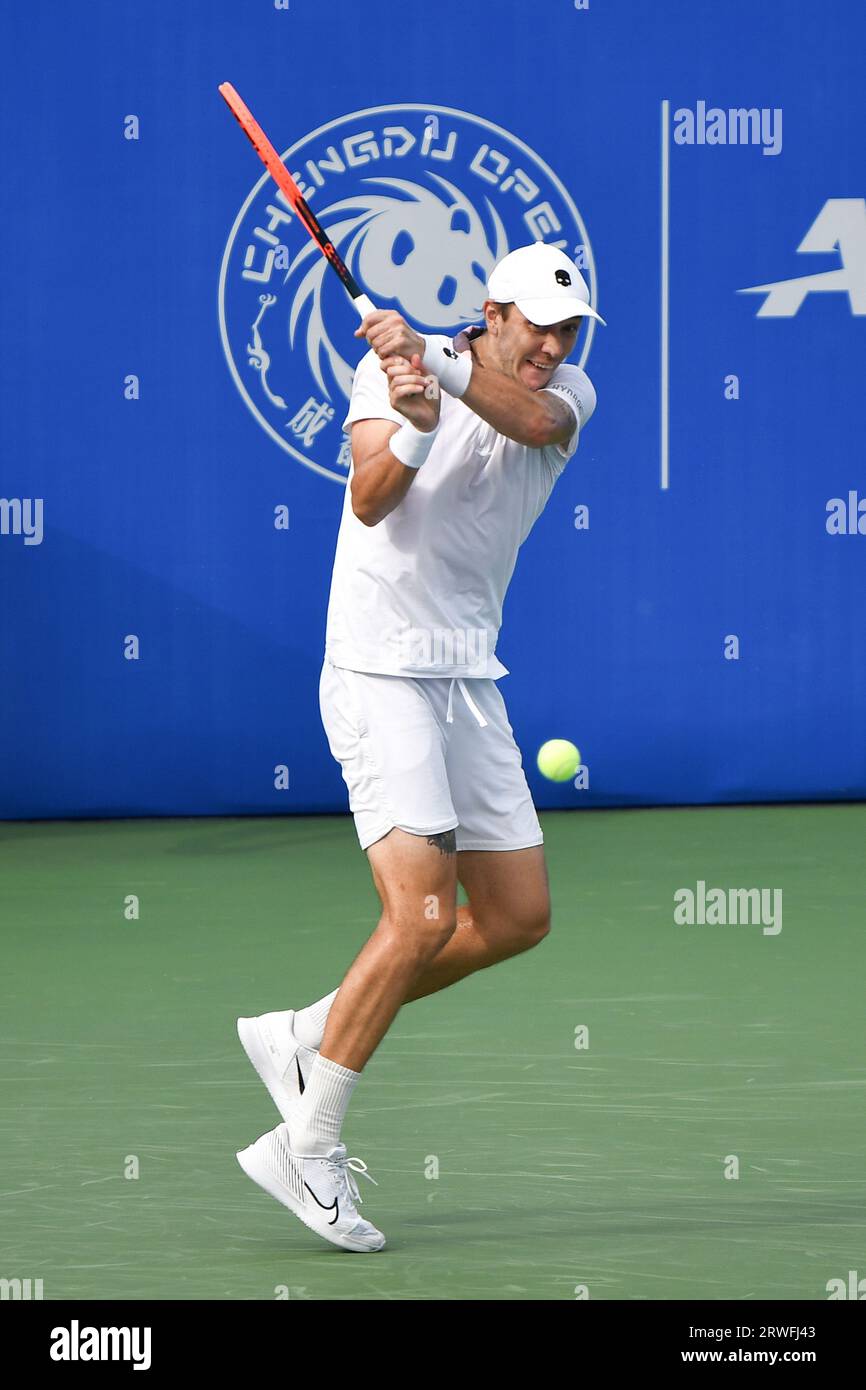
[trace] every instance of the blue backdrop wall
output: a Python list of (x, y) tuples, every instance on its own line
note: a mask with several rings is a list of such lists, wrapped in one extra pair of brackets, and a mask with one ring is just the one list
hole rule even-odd
[[(230, 79), (249, 103), (374, 298), (431, 330), (476, 317), (471, 281), (505, 250), (538, 237), (578, 258), (606, 323), (578, 353), (598, 390), (598, 409), (517, 564), (498, 652), (512, 672), (501, 684), (541, 807), (861, 797), (866, 789), (864, 594), (866, 502), (862, 417), (866, 299), (864, 9), (858, 2), (589, 0), (449, 0), (402, 10), (390, 0), (161, 0), (69, 6), (31, 0), (1, 10), (4, 326), (0, 347), (0, 538), (2, 694), (0, 812), (6, 818), (344, 810), (344, 787), (320, 726), (317, 696), (329, 578), (347, 464), (341, 425), (352, 369), (364, 351), (349, 303), (285, 208), (216, 90)], [(586, 765), (577, 786), (541, 782), (533, 752), (553, 735), (578, 742)]]

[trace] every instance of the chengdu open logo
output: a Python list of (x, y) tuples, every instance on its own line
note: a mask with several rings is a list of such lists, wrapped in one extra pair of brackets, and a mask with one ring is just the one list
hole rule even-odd
[[(524, 142), (480, 117), (449, 108), (412, 104), (379, 106), (338, 118), (303, 138), (281, 156), (358, 283), (378, 308), (395, 308), (422, 332), (447, 333), (479, 320), (489, 272), (508, 251), (537, 239), (558, 247), (575, 260), (588, 282), (593, 305), (597, 302), (596, 274), (589, 239), (579, 211), (559, 177)], [(347, 293), (269, 175), (263, 175), (243, 204), (228, 239), (221, 267), (218, 310), (223, 347), (234, 380), (248, 408), (270, 436), (297, 461), (327, 477), (345, 483), (350, 465), (349, 439), (342, 431), (355, 367), (366, 349), (352, 334), (359, 321)], [(585, 365), (596, 326), (590, 319), (577, 364)]]

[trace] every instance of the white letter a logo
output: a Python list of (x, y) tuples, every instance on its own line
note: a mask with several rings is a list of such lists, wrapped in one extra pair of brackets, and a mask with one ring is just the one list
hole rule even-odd
[(766, 298), (757, 313), (758, 317), (795, 317), (809, 293), (848, 292), (852, 315), (866, 315), (866, 199), (828, 199), (797, 249), (798, 253), (831, 252), (838, 249), (843, 268), (743, 289), (737, 293), (765, 294)]

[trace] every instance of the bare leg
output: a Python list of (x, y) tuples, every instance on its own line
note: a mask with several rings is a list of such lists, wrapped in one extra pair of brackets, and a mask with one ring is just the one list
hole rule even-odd
[(427, 839), (395, 829), (369, 849), (368, 856), (384, 909), (379, 924), (349, 969), (330, 1010), (320, 1050), (323, 1057), (359, 1073), (384, 1036), (419, 975), (456, 931), (457, 860), (454, 830)]
[(471, 901), (457, 908), (457, 929), (416, 978), (403, 1002), (407, 1003), (439, 991), (475, 972), (500, 962), (537, 944), (548, 933), (550, 910), (548, 882), (543, 848), (539, 846), (515, 851), (464, 851), (457, 855), (457, 876)]
[[(323, 1056), (359, 1072), (387, 1031), (401, 1005), (432, 994), (476, 972), (526, 950), (543, 939), (549, 929), (549, 890), (542, 846), (517, 851), (444, 853), (420, 839), (395, 830), (369, 850), (371, 866), (384, 909), (378, 926), (350, 968), (331, 1007), (320, 1049)], [(470, 897), (470, 904), (456, 908), (456, 931), (453, 917), (457, 876)], [(434, 882), (446, 888), (438, 893), (440, 918), (427, 918)]]

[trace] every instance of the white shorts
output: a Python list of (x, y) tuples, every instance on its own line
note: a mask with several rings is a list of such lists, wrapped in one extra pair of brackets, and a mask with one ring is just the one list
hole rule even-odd
[(320, 709), (331, 752), (341, 765), (360, 843), (364, 850), (394, 828), (425, 837), (456, 828), (456, 850), (513, 850), (543, 844), (543, 837), (501, 695), (493, 679), (418, 678), (366, 673), (335, 667), (326, 657), (320, 678)]

